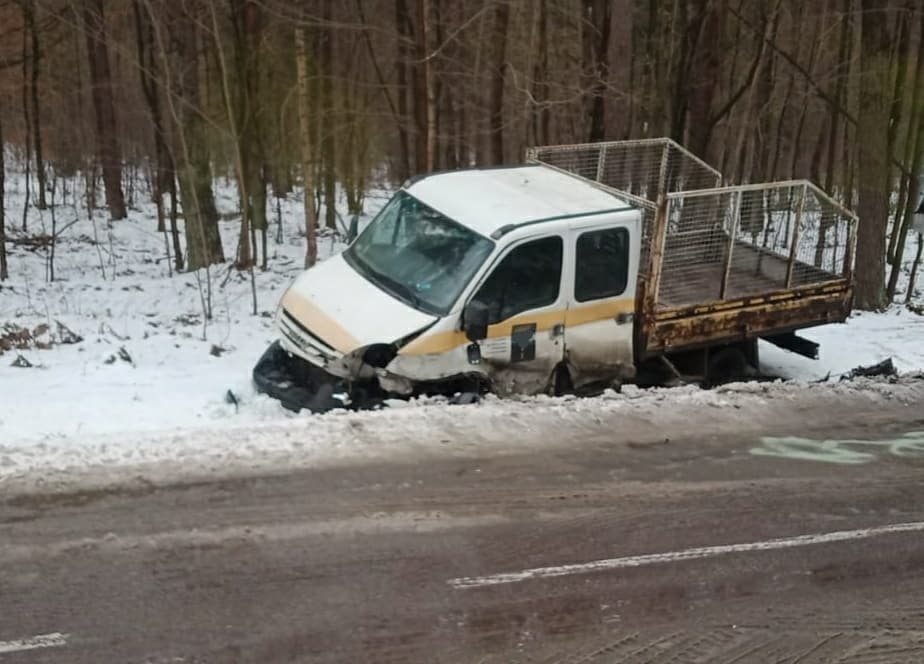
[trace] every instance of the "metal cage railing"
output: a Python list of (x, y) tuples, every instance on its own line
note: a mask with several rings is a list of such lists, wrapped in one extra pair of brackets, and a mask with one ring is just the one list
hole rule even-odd
[(658, 204), (668, 193), (713, 188), (721, 185), (721, 173), (673, 140), (666, 138), (647, 139), (536, 147), (527, 149), (527, 161), (536, 162), (584, 178), (638, 206), (643, 211), (641, 272), (644, 276), (648, 271), (652, 232), (656, 221)]
[(650, 297), (661, 310), (758, 295), (800, 287), (820, 285), (850, 277), (853, 268), (857, 217), (808, 180), (723, 187), (721, 173), (669, 138), (648, 139), (536, 147), (527, 149), (526, 159), (577, 176), (639, 207), (642, 214), (642, 251), (640, 272)]
[(807, 180), (775, 183), (746, 185), (668, 194), (664, 213), (663, 238), (653, 262), (656, 274), (651, 285), (658, 307), (677, 308), (721, 300), (740, 299), (798, 287), (815, 286), (849, 278), (853, 268), (856, 216)]

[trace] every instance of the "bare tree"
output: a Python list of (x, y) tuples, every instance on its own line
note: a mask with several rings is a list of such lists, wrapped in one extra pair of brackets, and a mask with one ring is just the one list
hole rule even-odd
[[(692, 16), (686, 17), (682, 51), (684, 59), (677, 68), (676, 77), (677, 96), (674, 101), (672, 137), (677, 140), (688, 144), (691, 150), (700, 157), (707, 158), (711, 137), (711, 127), (712, 107), (718, 86), (721, 63), (721, 39), (724, 15), (714, 0), (694, 0), (689, 4), (693, 12)], [(687, 3), (679, 3), (686, 10)]]
[(409, 115), (409, 107), (408, 64), (410, 49), (411, 29), (406, 0), (395, 0), (394, 7), (394, 21), (397, 33), (396, 42), (395, 76), (400, 156), (398, 177), (402, 180), (409, 176), (420, 163), (416, 162), (412, 168), (410, 156), (410, 140), (407, 126)]
[(201, 8), (192, 3), (179, 8), (170, 3), (168, 13), (168, 28), (172, 46), (169, 51), (162, 34), (158, 40), (163, 67), (168, 83), (166, 90), (174, 122), (177, 147), (173, 150), (185, 223), (185, 233), (187, 244), (187, 270), (192, 271), (225, 261), (218, 225), (218, 213), (215, 206), (204, 104), (202, 98), (199, 65), (199, 46), (201, 38)]
[(588, 137), (590, 141), (604, 140), (606, 133), (606, 96), (609, 73), (609, 57), (613, 4), (612, 0), (582, 0), (582, 37), (584, 80), (583, 86), (586, 91), (587, 120), (589, 128)]
[(84, 0), (82, 4), (83, 8), (83, 26), (86, 36), (93, 101), (95, 110), (97, 151), (103, 174), (107, 204), (112, 220), (124, 219), (127, 215), (122, 186), (122, 160), (113, 95), (113, 87), (109, 61), (108, 39), (105, 21), (103, 0)]
[(325, 209), (325, 225), (328, 229), (335, 230), (337, 217), (336, 206), (337, 153), (336, 133), (338, 124), (334, 109), (334, 78), (333, 74), (335, 46), (335, 31), (332, 27), (333, 19), (333, 0), (321, 0), (323, 26), (318, 32), (318, 59), (321, 69), (319, 91), (321, 106), (321, 128), (320, 151)]
[(437, 133), (437, 99), (435, 75), (434, 54), (436, 27), (433, 21), (433, 0), (418, 0), (419, 30), (419, 43), (422, 47), (418, 53), (422, 56), (423, 78), (425, 117), (425, 168), (426, 172), (432, 172), (436, 165)]
[(151, 119), (155, 153), (154, 162), (153, 194), (157, 211), (159, 232), (167, 233), (166, 216), (163, 197), (165, 193), (170, 197), (170, 231), (175, 269), (181, 272), (184, 263), (177, 222), (177, 193), (175, 167), (172, 154), (169, 148), (167, 130), (162, 115), (160, 100), (163, 93), (163, 86), (160, 80), (160, 68), (154, 49), (154, 40), (152, 19), (141, 5), (141, 0), (133, 0), (133, 11), (135, 20), (137, 53), (141, 85)]
[(886, 245), (885, 241), (888, 218), (888, 200), (890, 184), (888, 151), (889, 129), (889, 96), (891, 92), (888, 87), (892, 38), (889, 28), (887, 8), (888, 0), (862, 0), (862, 25), (861, 58), (863, 77), (859, 92), (858, 134), (863, 138), (859, 143), (860, 176), (858, 214), (862, 222), (858, 228), (855, 302), (860, 309), (875, 310), (885, 305), (884, 279)]
[(305, 220), (306, 248), (305, 267), (311, 267), (317, 260), (317, 241), (316, 237), (317, 221), (317, 212), (314, 200), (315, 181), (314, 176), (313, 152), (309, 112), (309, 88), (308, 53), (304, 26), (298, 26), (295, 30), (295, 41), (297, 73), (298, 107), (303, 185), (303, 200)]
[(23, 15), (30, 39), (30, 64), (29, 101), (30, 111), (27, 115), (31, 142), (34, 148), (36, 175), (38, 183), (38, 188), (36, 206), (42, 211), (47, 208), (46, 190), (47, 186), (43, 149), (40, 106), (39, 80), (41, 57), (40, 39), (39, 32), (36, 22), (36, 0), (21, 0)]
[(490, 83), (489, 121), (490, 131), (490, 161), (494, 164), (501, 164), (504, 160), (504, 92), (506, 81), (507, 59), (507, 43), (510, 6), (506, 0), (502, 0), (496, 4), (494, 15), (493, 37), (494, 59)]
[(9, 277), (7, 260), (6, 239), (5, 188), (5, 143), (3, 131), (3, 113), (0, 109), (0, 281), (6, 281)]

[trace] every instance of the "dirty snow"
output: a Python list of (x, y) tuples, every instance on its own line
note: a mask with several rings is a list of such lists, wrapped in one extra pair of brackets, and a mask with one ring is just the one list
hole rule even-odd
[[(578, 422), (664, 401), (722, 403), (724, 393), (686, 389), (578, 400), (490, 401), (473, 407), (451, 407), (435, 399), (397, 405), (379, 413), (294, 415), (251, 389), (250, 369), (273, 338), (272, 315), (285, 288), (302, 269), (304, 250), (300, 196), (294, 193), (280, 202), (281, 241), (277, 242), (276, 211), (271, 209), (270, 270), (256, 272), (258, 314), (253, 316), (249, 275), (224, 265), (211, 268), (214, 319), (204, 322), (199, 288), (206, 274), (169, 274), (163, 237), (155, 232), (155, 207), (138, 191), (129, 219), (110, 224), (101, 212), (92, 221), (70, 201), (57, 209), (59, 228), (77, 218), (60, 236), (56, 252), (54, 283), (47, 280), (48, 250), (9, 244), (11, 280), (0, 286), (0, 487), (15, 480), (83, 469), (105, 474), (173, 464), (203, 471), (234, 467), (302, 466), (316, 461), (365, 453), (374, 440), (375, 450), (424, 451), (452, 444), (454, 454), (465, 448), (466, 429), (507, 431), (506, 421), (530, 427), (528, 414), (543, 413), (536, 422)], [(823, 345), (820, 361), (807, 360), (765, 344), (761, 350), (765, 370), (805, 383), (893, 356), (900, 372), (924, 370), (924, 318), (897, 306), (882, 314), (857, 314), (845, 325), (824, 326), (804, 333)], [(220, 180), (216, 195), (226, 256), (232, 256), (237, 240), (236, 191)], [(17, 231), (23, 199), (23, 180), (8, 179), (7, 218), (16, 241), (26, 236)], [(32, 209), (29, 216), (30, 233), (50, 231), (50, 213)], [(13, 339), (13, 331), (36, 335), (24, 348), (3, 350), (3, 338)], [(328, 234), (319, 241), (322, 258), (343, 249), (337, 236)], [(387, 194), (379, 192), (367, 199), (365, 221), (383, 204)], [(805, 388), (787, 384), (773, 387), (786, 396)], [(229, 390), (239, 403), (228, 401)]]

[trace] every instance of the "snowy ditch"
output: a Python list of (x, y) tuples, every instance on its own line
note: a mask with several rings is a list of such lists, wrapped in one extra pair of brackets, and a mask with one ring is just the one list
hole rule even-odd
[[(872, 381), (835, 384), (838, 376), (859, 365), (871, 365), (891, 356), (900, 373), (924, 370), (924, 317), (897, 306), (883, 313), (856, 315), (848, 323), (807, 330), (804, 335), (821, 344), (821, 360), (811, 361), (762, 344), (763, 371), (791, 379), (792, 383), (734, 386), (706, 393), (692, 388), (646, 392), (631, 389), (593, 399), (488, 400), (475, 406), (449, 406), (437, 400), (398, 403), (380, 412), (292, 415), (270, 399), (254, 394), (250, 381), (251, 368), (274, 337), (271, 317), (284, 290), (302, 268), (304, 248), (301, 202), (297, 193), (280, 202), (279, 227), (274, 224), (268, 271), (255, 271), (259, 308), (253, 316), (249, 275), (224, 264), (212, 268), (213, 319), (204, 321), (199, 288), (203, 274), (170, 274), (152, 204), (140, 202), (127, 220), (109, 224), (101, 214), (92, 223), (82, 217), (57, 240), (54, 281), (49, 281), (49, 250), (13, 230), (10, 252), (10, 280), (0, 287), (0, 492), (94, 482), (155, 481), (311, 467), (331, 463), (433, 455), (480, 455), (599, 440), (631, 423), (640, 438), (700, 415), (704, 406), (717, 409), (722, 426), (754, 426), (753, 422), (779, 423), (761, 414), (765, 403), (787, 404), (864, 394), (868, 401), (917, 391), (917, 381), (892, 384)], [(216, 188), (224, 247), (230, 255), (237, 239), (236, 191), (219, 183)], [(48, 213), (30, 209), (29, 233), (48, 232)], [(318, 242), (322, 258), (343, 248), (336, 236), (327, 235)], [(8, 182), (8, 209), (21, 207), (21, 183)], [(368, 218), (385, 199), (381, 195), (367, 201)], [(830, 374), (832, 383), (811, 385)], [(226, 399), (230, 390), (239, 403)]]
[[(202, 427), (86, 435), (50, 435), (39, 439), (0, 443), (0, 492), (60, 491), (93, 486), (153, 484), (266, 474), (337, 465), (376, 462), (415, 462), (435, 458), (472, 458), (589, 446), (658, 443), (693, 433), (704, 436), (754, 433), (767, 430), (782, 433), (822, 433), (843, 423), (845, 412), (879, 412), (884, 420), (924, 402), (924, 377), (908, 376), (898, 379), (865, 379), (809, 385), (790, 383), (744, 383), (704, 391), (694, 387), (648, 390), (626, 389), (590, 399), (538, 397), (510, 400), (489, 397), (480, 404), (453, 407), (433, 398), (399, 403), (379, 411), (353, 412), (344, 411), (269, 419), (263, 422), (235, 418), (230, 412)], [(241, 408), (259, 410), (268, 406), (259, 396), (255, 402)]]

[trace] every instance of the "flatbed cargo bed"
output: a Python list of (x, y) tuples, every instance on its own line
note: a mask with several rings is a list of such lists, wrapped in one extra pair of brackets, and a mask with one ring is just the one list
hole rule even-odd
[(721, 174), (668, 138), (533, 148), (526, 157), (589, 181), (638, 206), (643, 212), (643, 239), (634, 348), (639, 360), (669, 352), (779, 335), (816, 325), (846, 320), (852, 306), (852, 281), (857, 217), (807, 180), (721, 187)]

